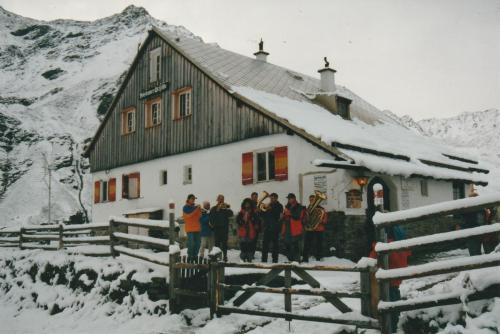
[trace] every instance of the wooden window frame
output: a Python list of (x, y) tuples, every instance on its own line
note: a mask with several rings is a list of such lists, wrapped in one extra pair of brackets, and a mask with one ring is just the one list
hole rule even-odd
[(427, 197), (429, 196), (428, 185), (428, 181), (426, 179), (422, 179), (421, 181), (420, 179), (420, 184), (421, 196), (423, 197)]
[[(185, 87), (178, 89), (173, 92), (172, 93), (172, 119), (175, 120), (179, 120), (184, 119), (190, 117), (193, 113), (192, 105), (193, 107), (192, 99), (193, 101), (192, 87), (188, 86), (190, 87)], [(189, 94), (189, 113), (185, 115), (181, 116), (180, 111), (180, 105), (181, 95), (186, 95), (184, 94)]]
[[(351, 189), (345, 193), (346, 197), (346, 209), (362, 209), (363, 207), (363, 194), (361, 190), (355, 189)], [(356, 196), (357, 198), (354, 197)]]
[[(161, 68), (162, 50), (161, 46), (156, 48), (149, 50), (149, 83), (159, 83), (161, 80)], [(156, 57), (155, 62), (155, 68), (153, 69), (153, 57)], [(151, 74), (153, 74), (153, 70), (154, 70), (154, 75)]]
[[(134, 106), (123, 109), (121, 113), (121, 134), (124, 135), (128, 135), (134, 133), (135, 133), (137, 126), (137, 116), (136, 109)], [(130, 113), (134, 113), (133, 129), (129, 131), (128, 124), (128, 116)]]
[[(160, 126), (162, 122), (162, 97), (160, 96), (156, 96), (158, 97), (151, 98), (145, 101), (144, 105), (145, 119), (145, 128), (152, 128), (158, 126)], [(158, 122), (155, 124), (153, 124), (153, 112), (152, 107), (155, 103), (159, 105), (158, 116)]]
[[(137, 199), (141, 197), (140, 178), (140, 172), (132, 172), (134, 173), (123, 174), (122, 177), (122, 198), (131, 200), (132, 199)], [(137, 196), (131, 197), (130, 192), (130, 179), (137, 179)]]

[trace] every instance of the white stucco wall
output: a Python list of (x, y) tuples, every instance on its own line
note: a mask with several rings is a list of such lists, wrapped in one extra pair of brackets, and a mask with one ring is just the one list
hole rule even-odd
[[(340, 210), (349, 215), (364, 215), (366, 206), (366, 187), (363, 192), (363, 207), (359, 209), (346, 209), (346, 191), (358, 187), (352, 179), (355, 172), (316, 167), (311, 164), (312, 160), (318, 158), (331, 158), (328, 154), (295, 135), (282, 134), (256, 138), (230, 144), (121, 167), (106, 171), (93, 173), (93, 181), (116, 178), (116, 201), (112, 202), (92, 204), (92, 217), (94, 222), (106, 222), (110, 215), (119, 215), (134, 210), (149, 208), (164, 208), (165, 219), (168, 212), (168, 201), (173, 200), (176, 205), (176, 216), (180, 215), (182, 206), (188, 194), (193, 192), (198, 198), (197, 203), (207, 200), (214, 204), (217, 194), (222, 193), (232, 208), (239, 208), (242, 199), (249, 196), (254, 191), (259, 193), (264, 190), (278, 193), (280, 200), (284, 205), (287, 193), (293, 192), (300, 198), (299, 183), (299, 174), (308, 174), (303, 177), (303, 205), (307, 201), (307, 197), (314, 189), (314, 172), (332, 172), (327, 174), (315, 174), (326, 176), (326, 185), (328, 200), (325, 206), (327, 210)], [(288, 180), (261, 182), (250, 185), (242, 185), (241, 178), (241, 153), (277, 147), (275, 146), (288, 146)], [(421, 197), (419, 180), (408, 180), (409, 203), (411, 207), (452, 199), (452, 183), (428, 180), (429, 197)], [(140, 199), (121, 199), (122, 182), (121, 175), (140, 171)], [(396, 189), (393, 202), (397, 204), (397, 208), (402, 208), (401, 178), (386, 176), (388, 183)], [(192, 166), (193, 180), (192, 184), (183, 185), (183, 168), (186, 164)], [(162, 170), (168, 170), (168, 185), (160, 185), (160, 174)]]

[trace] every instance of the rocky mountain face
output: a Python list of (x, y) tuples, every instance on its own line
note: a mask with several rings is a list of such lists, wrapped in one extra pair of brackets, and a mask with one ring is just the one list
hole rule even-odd
[(153, 24), (166, 30), (175, 30), (177, 34), (193, 35), (184, 28), (168, 25), (151, 17), (143, 8), (129, 6), (121, 13), (91, 22), (85, 22), (70, 20), (40, 21), (16, 15), (0, 7), (0, 213), (0, 226), (24, 223), (46, 223), (48, 219), (49, 177), (51, 190), (51, 221), (66, 219), (78, 213), (79, 219), (88, 214), (91, 189), (87, 161), (81, 158), (83, 146), (95, 132), (102, 116), (106, 111), (119, 84), (134, 57), (139, 45), (144, 39)]
[[(51, 190), (51, 220), (84, 219), (91, 209), (91, 183), (87, 160), (81, 157), (83, 146), (95, 132), (138, 48), (152, 25), (183, 35), (194, 36), (183, 27), (172, 26), (153, 18), (142, 8), (129, 6), (121, 13), (91, 22), (85, 22), (70, 20), (40, 21), (20, 16), (0, 8), (0, 213), (0, 226), (28, 223), (39, 224), (48, 222), (49, 182)], [(496, 169), (500, 164), (499, 138), (497, 126), (500, 116), (498, 109), (472, 113), (465, 113), (449, 119), (430, 119), (417, 122), (407, 116), (400, 117), (388, 111), (384, 113), (394, 121), (423, 135), (438, 138), (453, 146), (475, 154), (479, 152), (489, 168)], [(495, 172), (491, 174), (492, 181), (500, 174)]]

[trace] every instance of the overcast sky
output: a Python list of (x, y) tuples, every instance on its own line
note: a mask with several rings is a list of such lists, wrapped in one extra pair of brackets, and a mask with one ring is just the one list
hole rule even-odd
[(417, 119), (452, 116), (465, 111), (475, 111), (500, 107), (500, 0), (364, 0), (325, 1), (257, 0), (111, 0), (0, 0), (0, 7), (24, 16), (46, 20), (64, 18), (92, 20), (117, 13), (130, 4), (145, 7), (151, 15), (170, 24), (182, 25), (209, 42), (217, 42), (221, 47), (250, 56), (256, 51), (259, 38), (263, 37), (270, 62), (310, 75), (318, 76), (317, 70), (323, 66), (322, 58), (326, 55), (337, 70), (337, 83), (346, 86), (380, 109), (388, 109), (400, 115), (408, 114)]

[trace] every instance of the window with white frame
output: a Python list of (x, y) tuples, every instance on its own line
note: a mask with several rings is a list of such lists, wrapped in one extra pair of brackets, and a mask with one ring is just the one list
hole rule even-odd
[(149, 56), (149, 70), (150, 78), (149, 82), (152, 83), (159, 82), (161, 77), (161, 46), (150, 51)]
[(161, 97), (155, 97), (157, 98), (150, 99), (145, 102), (145, 126), (146, 128), (153, 127), (160, 124), (161, 122), (161, 101), (162, 101)]
[(136, 126), (136, 111), (135, 107), (129, 107), (122, 111), (122, 134), (124, 135), (129, 134), (135, 132)]
[(427, 180), (420, 180), (420, 184), (421, 194), (422, 196), (427, 197), (428, 195), (428, 184)]
[(274, 180), (275, 178), (275, 159), (274, 154), (275, 152), (273, 148), (272, 150), (260, 152), (256, 152), (255, 157), (256, 161), (255, 165), (256, 167), (255, 171), (256, 177), (257, 182), (261, 182), (265, 181)]
[(183, 184), (192, 184), (192, 166), (190, 165), (186, 165), (185, 167), (184, 165), (183, 180)]
[(184, 118), (190, 116), (192, 113), (192, 87), (185, 87), (180, 89), (179, 89), (172, 93), (172, 99), (173, 107), (172, 105), (173, 115), (173, 119), (175, 120)]
[(160, 185), (166, 185), (168, 182), (168, 174), (167, 170), (162, 170), (160, 173)]

